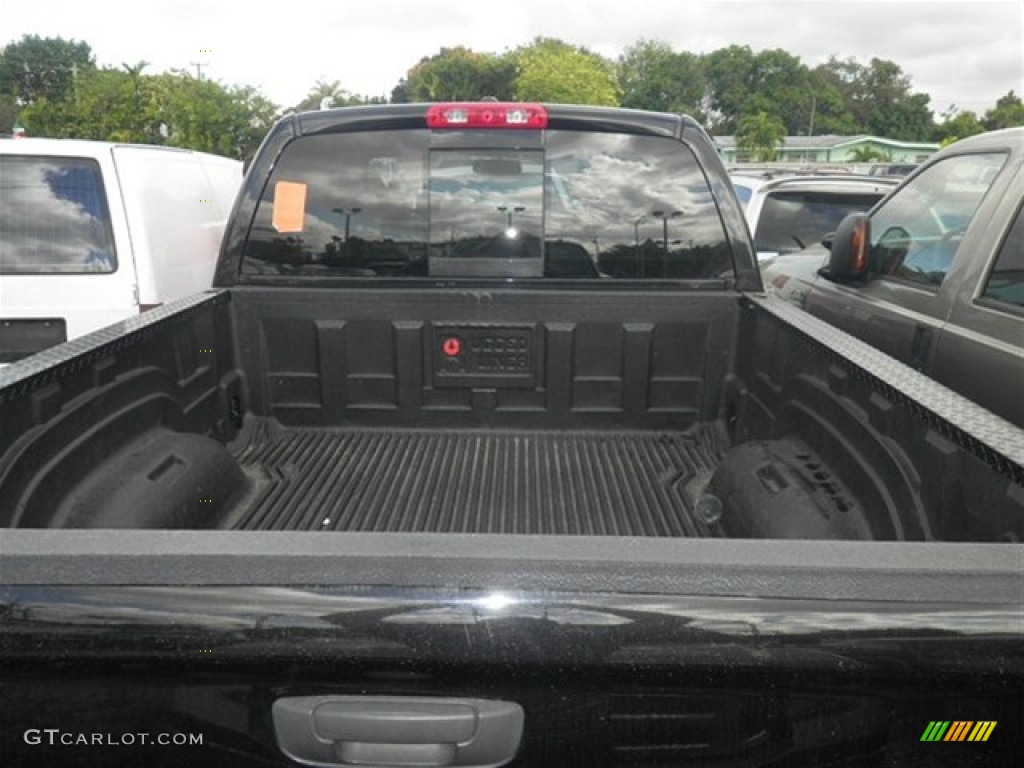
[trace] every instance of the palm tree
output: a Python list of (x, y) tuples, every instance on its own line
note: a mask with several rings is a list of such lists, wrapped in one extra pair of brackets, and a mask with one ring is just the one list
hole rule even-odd
[(352, 96), (350, 92), (341, 87), (341, 83), (337, 81), (328, 82), (323, 80), (317, 80), (306, 96), (294, 109), (297, 112), (316, 110), (324, 106), (344, 106), (352, 101)]
[(148, 134), (146, 129), (147, 123), (146, 106), (147, 96), (143, 93), (146, 89), (143, 80), (143, 70), (149, 65), (149, 61), (139, 60), (134, 64), (122, 62), (121, 66), (130, 79), (132, 91), (132, 100), (133, 114), (131, 119), (132, 125), (128, 140), (145, 141), (154, 141), (155, 137)]
[(123, 62), (121, 66), (131, 79), (137, 109), (141, 109), (141, 79), (143, 70), (150, 64), (144, 60), (139, 60), (133, 65)]
[(757, 161), (763, 162), (775, 160), (777, 147), (783, 144), (786, 132), (785, 126), (781, 119), (774, 115), (761, 111), (754, 115), (749, 115), (741, 119), (738, 124), (735, 136), (737, 147), (752, 154)]
[(891, 162), (891, 156), (869, 145), (865, 145), (857, 148), (850, 151), (847, 156), (847, 162), (860, 163), (868, 163), (877, 161), (884, 162)]
[(125, 72), (131, 76), (133, 80), (137, 80), (141, 76), (142, 72), (149, 64), (149, 62), (144, 60), (140, 60), (133, 64), (129, 64), (123, 61), (121, 65)]

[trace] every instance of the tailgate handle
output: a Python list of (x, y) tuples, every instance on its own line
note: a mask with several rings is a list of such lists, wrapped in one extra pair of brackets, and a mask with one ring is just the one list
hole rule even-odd
[(511, 761), (518, 750), (523, 730), (524, 714), (519, 704), (493, 700), (429, 697), (350, 696), (283, 697), (273, 702), (272, 715), (278, 744), (283, 753), (299, 763), (316, 766), (340, 766), (351, 765), (396, 768), (402, 766), (450, 766), (458, 768), (495, 768)]

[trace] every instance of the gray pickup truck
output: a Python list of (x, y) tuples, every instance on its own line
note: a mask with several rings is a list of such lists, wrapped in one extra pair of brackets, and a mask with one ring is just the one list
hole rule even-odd
[(0, 372), (0, 747), (5, 765), (452, 766), (539, 768), (1015, 766), (1024, 747), (1021, 537), (1024, 533), (1024, 432), (980, 406), (815, 317), (763, 292), (750, 233), (717, 152), (699, 124), (683, 116), (590, 107), (483, 102), (350, 108), (284, 117), (270, 133), (249, 169), (226, 232), (213, 289), (20, 361)]
[(831, 243), (831, 255), (783, 257), (765, 273), (766, 282), (800, 307), (897, 358), (1022, 427), (1024, 422), (1024, 127), (989, 133), (958, 142), (933, 156), (893, 193), (867, 214), (853, 214), (842, 222)]

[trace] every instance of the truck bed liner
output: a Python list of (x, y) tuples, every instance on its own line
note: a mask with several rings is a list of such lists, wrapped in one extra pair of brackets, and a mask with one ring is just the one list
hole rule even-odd
[(708, 425), (685, 433), (457, 430), (282, 429), (261, 420), (231, 447), (245, 471), (261, 485), (254, 501), (229, 526), (249, 530), (327, 530), (340, 531), (498, 533), (637, 536), (707, 536), (705, 527), (693, 519), (688, 494), (711, 474), (726, 449), (724, 436)]

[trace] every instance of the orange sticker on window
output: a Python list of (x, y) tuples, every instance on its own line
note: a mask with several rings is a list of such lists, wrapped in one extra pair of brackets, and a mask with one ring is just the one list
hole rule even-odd
[(274, 196), (272, 222), (273, 228), (279, 232), (301, 232), (304, 228), (304, 220), (307, 189), (307, 185), (303, 183), (283, 181), (277, 181), (274, 188)]

